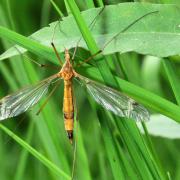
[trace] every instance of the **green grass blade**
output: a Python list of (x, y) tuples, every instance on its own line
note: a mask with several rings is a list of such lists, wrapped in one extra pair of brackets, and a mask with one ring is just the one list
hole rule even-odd
[(53, 0), (50, 0), (50, 1), (55, 9), (59, 15), (60, 17), (64, 17), (64, 16), (60, 9)]
[[(55, 59), (54, 51), (51, 49), (45, 46), (40, 44), (33, 40), (27, 38), (19, 34), (8, 29), (4, 27), (0, 26), (0, 36), (4, 38), (6, 38), (17, 43), (19, 45), (24, 47), (25, 48), (26, 48), (40, 56), (45, 58), (52, 59), (53, 55)], [(18, 53), (19, 55), (19, 52)]]
[[(19, 162), (17, 167), (17, 171), (15, 175), (14, 180), (21, 180), (23, 178), (25, 170), (27, 159), (29, 155), (29, 153), (25, 148), (23, 149), (22, 150), (22, 151)], [(26, 141), (28, 144), (32, 141), (34, 126), (34, 122), (31, 122), (27, 133), (27, 137)]]
[(173, 62), (170, 61), (170, 59), (165, 59), (162, 61), (167, 74), (169, 80), (175, 96), (178, 104), (180, 105), (180, 86), (179, 86), (180, 84), (179, 77), (176, 73), (177, 70)]
[(60, 169), (54, 164), (46, 158), (41, 154), (38, 152), (28, 144), (17, 136), (11, 131), (7, 128), (1, 124), (0, 123), (0, 128), (5, 132), (11, 137), (24, 148), (32, 154), (48, 168), (58, 175), (58, 176), (62, 177), (66, 179), (71, 179), (71, 177), (64, 172), (64, 171)]
[[(167, 140), (170, 136), (171, 132), (162, 138), (157, 137), (151, 138), (157, 151), (154, 152), (145, 126), (146, 137), (142, 136), (134, 123), (125, 119), (114, 117), (103, 111), (90, 99), (90, 106), (86, 98), (86, 94), (83, 88), (79, 87), (77, 99), (80, 97), (82, 100), (78, 109), (82, 115), (80, 119), (80, 126), (78, 154), (76, 165), (75, 178), (82, 179), (101, 179), (105, 180), (112, 179), (166, 179), (166, 175), (163, 171), (168, 171), (169, 176), (173, 179), (178, 179), (179, 175), (178, 154), (178, 140)], [(113, 1), (114, 5), (106, 6), (105, 10), (97, 19), (91, 31), (87, 47), (84, 40), (81, 41), (79, 46), (91, 51), (93, 53), (102, 48), (109, 39), (140, 16), (148, 12), (158, 10), (159, 13), (148, 16), (135, 24), (111, 43), (105, 49), (103, 53), (108, 54), (115, 52), (123, 52), (135, 51), (146, 55), (151, 54), (162, 57), (172, 55), (179, 54), (179, 13), (177, 5), (163, 4), (124, 3), (118, 4)], [(123, 64), (119, 64), (118, 60), (112, 56), (108, 55), (105, 60), (102, 56), (96, 57), (90, 66), (85, 64), (76, 71), (81, 74), (98, 81), (102, 82), (122, 91), (147, 107), (154, 112), (159, 112), (179, 122), (180, 113), (179, 107), (167, 99), (173, 99), (172, 92), (168, 92), (169, 86), (167, 79), (161, 76), (160, 66), (155, 66), (148, 65), (145, 71), (150, 73), (152, 68), (156, 68), (156, 73), (151, 80), (156, 81), (157, 85), (157, 91), (154, 91), (153, 82), (149, 92), (141, 87), (145, 87), (140, 72), (142, 68), (141, 64), (143, 57), (133, 52), (123, 55)], [(16, 1), (11, 3), (10, 8), (12, 20), (19, 33), (28, 35), (38, 29), (30, 39), (0, 28), (0, 35), (3, 39), (4, 44), (6, 39), (14, 42), (26, 48), (40, 57), (39, 62), (45, 58), (54, 63), (59, 64), (50, 45), (53, 34), (54, 28), (57, 21), (48, 26), (48, 20), (54, 20), (57, 13), (51, 12), (50, 2), (44, 1), (43, 4), (33, 1), (29, 2), (22, 2), (21, 6), (17, 6)], [(27, 116), (31, 121), (35, 122), (34, 137), (31, 142), (36, 149), (46, 155), (46, 157), (67, 175), (71, 173), (72, 153), (73, 148), (68, 142), (64, 128), (62, 110), (62, 86), (52, 98), (39, 116)], [(18, 143), (7, 144), (3, 144), (6, 133), (2, 132), (0, 155), (2, 155), (1, 164), (3, 163), (1, 170), (2, 179), (11, 179), (12, 175), (15, 177), (37, 179), (53, 179), (66, 178), (56, 176), (53, 170), (47, 170), (41, 162), (36, 163), (36, 156), (27, 156), (30, 153), (24, 148), (16, 157), (13, 152), (17, 152)], [(9, 61), (4, 61), (5, 65), (0, 66), (2, 78), (2, 88), (0, 93), (2, 96), (20, 85), (30, 84), (50, 75), (55, 72), (50, 71), (40, 70), (30, 66), (25, 60), (16, 58)], [(76, 21), (81, 20), (79, 28), (84, 28), (82, 31), (86, 32), (86, 26), (81, 27), (84, 23), (77, 8), (72, 4), (68, 11), (75, 8), (74, 16), (72, 14), (65, 18), (57, 25), (54, 42), (59, 52), (63, 52), (65, 47), (69, 49), (75, 47), (79, 39), (82, 35), (75, 23), (74, 18), (76, 15)], [(174, 67), (168, 64), (167, 73), (171, 82), (174, 94), (178, 94), (178, 66)], [(100, 10), (100, 8), (92, 8), (80, 13), (85, 20), (85, 24), (89, 25)], [(26, 130), (29, 126), (29, 121), (25, 121), (22, 128), (17, 129), (19, 137), (23, 137)], [(35, 12), (38, 8), (38, 13), (33, 13), (33, 18), (26, 16), (28, 11), (32, 8), (32, 4), (36, 4)], [(80, 10), (89, 8), (83, 1), (77, 0)], [(5, 121), (4, 123), (11, 126), (16, 125), (16, 118), (12, 121)], [(4, 9), (2, 1), (0, 14), (5, 13), (8, 18), (7, 8)], [(17, 160), (19, 163), (19, 170), (14, 172), (14, 166)], [(68, 14), (64, 8), (64, 2), (57, 2), (63, 5), (61, 9), (64, 14)], [(14, 51), (10, 51), (5, 55), (12, 57)], [(102, 1), (94, 1), (96, 6), (100, 3), (103, 7)], [(131, 82), (131, 84), (118, 77), (124, 77)], [(1, 16), (0, 22), (6, 21), (4, 16)], [(163, 169), (161, 167), (158, 158), (163, 162)], [(39, 24), (47, 26), (40, 30)], [(83, 49), (83, 55), (89, 56)], [(92, 45), (98, 47), (98, 49), (93, 49)], [(77, 52), (81, 55), (81, 47)], [(23, 158), (23, 153), (27, 153), (25, 158)], [(18, 21), (16, 21), (17, 11), (18, 12)], [(36, 40), (40, 46), (34, 44)], [(43, 16), (47, 9), (48, 14)], [(166, 87), (159, 91), (161, 86)], [(10, 47), (3, 44), (6, 49)], [(15, 50), (15, 55), (20, 54)], [(180, 58), (176, 57), (178, 63)], [(86, 56), (81, 56), (81, 60)], [(73, 2), (69, 1), (66, 5)], [(164, 123), (159, 129), (163, 128)], [(0, 25), (8, 27), (5, 24)], [(164, 97), (155, 95), (155, 93)], [(117, 54), (122, 58), (121, 54)], [(98, 68), (94, 68), (95, 64)], [(92, 6), (91, 1), (89, 6)], [(1, 56), (1, 59), (6, 58)], [(97, 45), (93, 44), (95, 41)]]
[[(151, 161), (148, 161), (148, 157), (147, 159), (146, 157), (144, 162), (139, 155), (140, 152), (145, 154), (145, 153), (149, 155), (150, 156), (152, 155), (147, 153), (146, 152), (143, 148), (139, 152), (139, 144), (137, 144), (137, 146), (133, 149), (136, 149), (136, 156), (134, 157), (134, 151), (132, 151), (133, 147), (133, 143), (130, 137), (128, 137), (128, 134), (123, 134), (123, 136), (125, 140), (126, 146), (128, 147), (129, 151), (134, 163), (136, 166), (139, 172), (139, 173), (143, 179), (148, 177), (149, 179), (153, 179), (154, 177), (158, 179), (163, 179), (162, 175), (161, 174), (159, 170), (158, 172), (158, 167), (156, 166), (155, 160), (154, 162), (155, 164), (152, 164)], [(78, 17), (81, 18), (77, 8), (75, 4), (71, 4), (70, 8), (72, 13), (74, 16), (79, 27), (81, 32), (82, 32), (83, 37), (85, 40), (92, 53), (96, 53), (98, 50), (97, 46), (91, 36), (86, 39), (87, 37), (83, 33), (87, 31), (87, 35), (88, 34), (88, 30), (87, 26), (83, 25), (82, 27), (82, 23), (79, 23), (78, 18)], [(108, 85), (108, 83), (114, 86), (116, 86), (116, 82), (109, 69), (105, 61), (101, 61), (97, 63), (96, 62), (96, 66), (98, 63), (98, 68), (103, 78)], [(118, 124), (120, 127), (118, 128), (121, 128), (125, 125), (123, 125), (120, 120)], [(128, 126), (130, 125), (128, 121), (123, 121), (124, 124)], [(143, 168), (143, 173), (142, 170), (142, 166)], [(101, 57), (102, 59), (102, 56), (98, 56)], [(74, 10), (75, 8), (76, 10), (76, 11)], [(138, 165), (141, 164), (140, 166)], [(129, 138), (129, 142), (128, 140)]]
[(80, 30), (82, 34), (83, 37), (86, 37), (84, 38), (90, 50), (91, 49), (93, 50), (92, 53), (96, 53), (99, 49), (98, 48), (95, 44), (96, 44), (93, 38), (92, 38), (90, 30), (88, 29), (86, 24), (85, 24), (84, 20), (80, 14), (79, 10), (77, 6), (74, 1), (75, 0), (69, 1), (71, 0), (67, 0), (68, 5), (77, 23), (80, 28), (81, 26)]

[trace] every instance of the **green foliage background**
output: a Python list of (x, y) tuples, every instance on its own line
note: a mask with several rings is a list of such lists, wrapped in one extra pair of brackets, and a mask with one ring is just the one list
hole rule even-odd
[[(106, 112), (96, 105), (83, 89), (75, 86), (77, 95), (78, 114), (79, 126), (77, 136), (77, 157), (74, 174), (76, 179), (169, 179), (180, 179), (179, 140), (173, 140), (157, 137), (152, 137), (148, 135), (145, 124), (142, 124), (147, 135), (142, 136), (133, 121), (117, 118)], [(39, 116), (35, 115), (40, 106), (35, 108), (30, 112), (12, 119), (8, 121), (2, 122), (0, 137), (0, 179), (70, 179), (71, 175), (73, 154), (73, 148), (69, 143), (64, 130), (62, 111), (62, 102), (63, 90), (62, 85), (48, 103)], [(179, 57), (176, 56), (154, 62), (150, 57), (134, 53), (128, 53), (124, 54), (115, 54), (106, 56), (106, 60), (101, 56), (96, 58), (103, 60), (96, 64), (85, 65), (77, 69), (78, 72), (90, 78), (98, 80), (117, 88), (118, 90), (120, 85), (122, 90), (131, 93), (132, 87), (136, 91), (140, 90), (135, 86), (130, 86), (125, 82), (120, 80), (117, 76), (142, 87), (176, 104), (180, 102), (178, 94), (179, 82)], [(0, 25), (8, 28), (25, 36), (29, 35), (59, 18), (59, 15), (52, 5), (49, 0), (39, 1), (17, 1), (2, 0), (0, 4)], [(25, 56), (19, 56), (0, 62), (0, 96), (2, 97), (28, 84), (34, 83), (56, 72), (50, 69), (42, 69), (27, 60)], [(63, 1), (55, 1), (65, 16), (71, 11), (80, 23), (80, 28), (82, 28), (83, 23), (72, 1), (67, 0), (65, 4)], [(86, 10), (93, 7), (98, 7), (103, 5), (102, 1), (79, 1), (76, 2), (80, 10)], [(37, 56), (31, 53), (31, 57), (41, 63), (47, 64), (53, 61), (57, 64), (56, 59), (44, 59), (44, 56)], [(170, 116), (179, 122), (178, 108), (167, 103), (167, 108), (172, 109)], [(8, 39), (2, 37), (1, 49), (1, 53), (13, 45)], [(145, 95), (138, 100), (146, 104), (153, 107), (145, 98), (151, 95), (142, 90), (140, 93)], [(98, 50), (91, 37), (88, 46), (93, 54)], [(78, 55), (83, 59), (89, 56), (89, 53), (82, 51), (78, 51)], [(150, 1), (154, 3), (178, 3), (175, 1)], [(104, 1), (104, 4), (116, 4), (121, 1), (109, 1)], [(161, 113), (168, 114), (165, 109), (158, 109)], [(8, 131), (4, 126), (12, 130), (15, 134)], [(86, 35), (88, 33), (87, 29), (83, 26)], [(152, 114), (157, 112), (151, 111)]]

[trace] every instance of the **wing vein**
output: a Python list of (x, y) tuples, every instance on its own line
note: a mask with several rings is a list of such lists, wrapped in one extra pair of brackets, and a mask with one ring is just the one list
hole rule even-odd
[(145, 121), (149, 120), (149, 113), (145, 107), (141, 105), (131, 98), (126, 95), (115, 90), (102, 84), (91, 80), (78, 74), (76, 78), (79, 83), (87, 88), (88, 93), (92, 96), (95, 101), (106, 109), (121, 117), (124, 117), (132, 119), (138, 121)]
[(57, 78), (56, 74), (46, 79), (41, 81), (33, 86), (29, 86), (18, 91), (5, 97), (0, 100), (0, 120), (2, 120), (7, 119), (7, 118), (16, 116), (24, 112), (30, 108), (34, 105), (47, 93), (49, 87), (53, 80)]

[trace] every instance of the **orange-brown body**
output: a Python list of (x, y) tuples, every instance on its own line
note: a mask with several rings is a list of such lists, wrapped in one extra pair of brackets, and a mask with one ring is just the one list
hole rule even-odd
[(59, 77), (64, 79), (64, 96), (63, 107), (64, 119), (65, 129), (67, 132), (68, 137), (71, 143), (72, 143), (73, 139), (73, 135), (74, 121), (74, 107), (73, 96), (72, 79), (75, 75), (76, 77), (76, 72), (74, 71), (72, 66), (70, 62), (70, 58), (67, 48), (65, 51), (65, 62), (62, 68), (58, 74)]
[(73, 136), (74, 120), (74, 111), (73, 96), (72, 83), (72, 79), (68, 80), (64, 80), (64, 94), (63, 109), (64, 119), (65, 129), (67, 132), (69, 140), (70, 138), (70, 140), (72, 144)]

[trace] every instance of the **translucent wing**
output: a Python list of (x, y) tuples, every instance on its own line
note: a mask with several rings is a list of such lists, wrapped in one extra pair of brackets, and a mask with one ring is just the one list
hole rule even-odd
[(132, 99), (125, 95), (111, 88), (91, 80), (82, 76), (78, 74), (76, 79), (81, 83), (81, 84), (86, 86), (89, 93), (95, 100), (97, 103), (101, 105), (106, 109), (121, 117), (125, 117), (133, 119), (137, 121), (145, 121), (149, 120), (149, 113), (146, 108), (136, 102)]
[(6, 96), (0, 100), (0, 120), (3, 120), (12, 117), (16, 116), (26, 111), (40, 100), (42, 96), (46, 94), (48, 90), (48, 88), (53, 81), (54, 80), (55, 80), (57, 76), (55, 75), (52, 76), (44, 80), (33, 86), (29, 86), (14, 93), (7, 96)]

